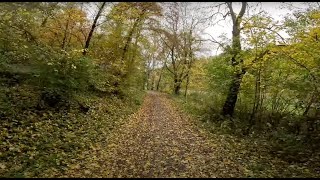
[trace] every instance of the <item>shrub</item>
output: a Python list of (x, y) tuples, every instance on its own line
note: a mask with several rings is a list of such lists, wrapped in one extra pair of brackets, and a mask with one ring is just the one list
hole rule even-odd
[(45, 59), (43, 56), (39, 59), (37, 68), (39, 69), (34, 82), (42, 91), (41, 98), (40, 98), (43, 103), (42, 105), (48, 105), (52, 107), (62, 103), (63, 104), (67, 103), (74, 93), (78, 91), (83, 91), (88, 88), (91, 76), (91, 71), (93, 71), (92, 65), (89, 58), (83, 57), (72, 56), (67, 53), (60, 53), (52, 57)]

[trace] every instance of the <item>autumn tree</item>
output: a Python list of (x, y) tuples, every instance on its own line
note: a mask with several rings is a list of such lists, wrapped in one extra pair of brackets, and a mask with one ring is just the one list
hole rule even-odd
[(151, 31), (149, 31), (149, 37), (145, 47), (146, 47), (146, 49), (143, 53), (144, 57), (146, 60), (146, 89), (150, 90), (159, 89), (159, 84), (161, 80), (162, 72), (162, 68), (164, 59), (164, 49), (160, 39), (155, 32)]
[(201, 22), (200, 17), (189, 15), (190, 11), (191, 5), (186, 3), (170, 3), (163, 6), (167, 6), (168, 10), (165, 14), (163, 22), (164, 24), (159, 27), (155, 27), (152, 29), (158, 33), (165, 46), (167, 54), (168, 60), (166, 60), (164, 65), (168, 71), (172, 74), (174, 83), (173, 84), (173, 94), (179, 94), (182, 86), (182, 82), (187, 79), (192, 65), (195, 59), (194, 54), (198, 50), (198, 46), (197, 46), (200, 41), (196, 41), (197, 34), (195, 32), (197, 27)]
[(89, 49), (90, 42), (92, 38), (94, 32), (97, 25), (98, 20), (100, 17), (103, 11), (106, 4), (106, 2), (102, 2), (100, 8), (99, 6), (97, 14), (94, 17), (94, 19), (91, 26), (89, 33), (86, 38), (83, 52), (83, 55), (86, 55), (87, 51), (88, 47)]
[(247, 7), (247, 3), (246, 2), (242, 2), (241, 9), (239, 13), (240, 14), (236, 14), (233, 9), (232, 2), (228, 2), (227, 5), (229, 9), (230, 14), (232, 21), (233, 28), (232, 31), (232, 35), (231, 56), (232, 54), (231, 60), (231, 64), (234, 69), (234, 75), (233, 75), (226, 101), (223, 107), (222, 113), (225, 117), (227, 115), (232, 116), (234, 112), (234, 109), (236, 104), (237, 98), (240, 88), (241, 83), (243, 76), (246, 72), (246, 71), (243, 67), (243, 59), (240, 54), (242, 49), (241, 48), (240, 36), (241, 30), (241, 22)]
[[(112, 84), (113, 90), (115, 94), (119, 93), (120, 86), (125, 86), (126, 79), (131, 78), (131, 73), (140, 65), (141, 51), (145, 40), (144, 33), (147, 30), (148, 24), (153, 22), (155, 17), (161, 15), (161, 9), (157, 3), (116, 3), (107, 15), (108, 22), (101, 26), (101, 29), (99, 33), (101, 38), (96, 41), (100, 43), (96, 45), (93, 53), (98, 55), (100, 67), (110, 72), (112, 75), (108, 81)], [(107, 44), (102, 41), (103, 40), (108, 42)]]

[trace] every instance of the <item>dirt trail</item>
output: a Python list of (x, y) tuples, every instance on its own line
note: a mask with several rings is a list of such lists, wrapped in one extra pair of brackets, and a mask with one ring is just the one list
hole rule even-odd
[(150, 91), (147, 95), (143, 104), (139, 111), (131, 116), (131, 119), (110, 137), (107, 149), (107, 162), (105, 162), (108, 174), (108, 177), (233, 177), (244, 177), (243, 173), (241, 169), (230, 161), (227, 157), (221, 157), (221, 150), (203, 133), (198, 131), (196, 127), (181, 113), (177, 111), (170, 99), (163, 94)]

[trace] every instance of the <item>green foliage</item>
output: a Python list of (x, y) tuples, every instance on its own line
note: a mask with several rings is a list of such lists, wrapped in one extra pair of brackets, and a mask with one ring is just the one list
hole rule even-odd
[(231, 76), (233, 72), (232, 68), (230, 66), (230, 56), (228, 55), (221, 55), (210, 59), (210, 60), (207, 66), (207, 71), (206, 76), (207, 74), (209, 81), (208, 79), (209, 89), (210, 89), (214, 92), (215, 92), (213, 95), (212, 102), (213, 100), (218, 108), (222, 107), (224, 101), (226, 97), (231, 80)]
[[(241, 129), (246, 128), (241, 119), (234, 118), (232, 119), (225, 119), (222, 121), (217, 121), (218, 119), (222, 120), (223, 118), (211, 113), (214, 111), (208, 111), (208, 94), (200, 94), (193, 93), (188, 96), (187, 102), (182, 96), (175, 96), (176, 105), (183, 104), (182, 110), (193, 117), (193, 123), (200, 129), (208, 134), (219, 148), (215, 149), (223, 149), (224, 154), (223, 155), (218, 151), (214, 153), (220, 157), (233, 156), (232, 161), (227, 164), (239, 163), (244, 171), (246, 177), (314, 177), (318, 177), (316, 170), (318, 163), (319, 156), (314, 155), (310, 158), (311, 150), (310, 144), (306, 144), (304, 140), (304, 136), (293, 134), (289, 134), (284, 131), (273, 131), (273, 136), (269, 136), (261, 133), (259, 133), (255, 137), (253, 133), (251, 136), (243, 136)], [(311, 159), (313, 163), (309, 164)]]
[(70, 97), (74, 92), (79, 91), (83, 91), (87, 89), (90, 81), (91, 73), (93, 71), (92, 66), (90, 63), (91, 59), (84, 57), (71, 57), (67, 54), (56, 54), (56, 56), (49, 59), (41, 59), (39, 67), (39, 74), (35, 80), (40, 84), (36, 84), (43, 89), (44, 98), (50, 101), (54, 101), (60, 99), (66, 99)]
[[(126, 117), (137, 109), (141, 103), (144, 92), (142, 88), (143, 71), (142, 67), (143, 61), (139, 55), (140, 51), (139, 46), (132, 46), (133, 42), (129, 42), (129, 56), (125, 61), (133, 60), (132, 66), (127, 66), (120, 62), (122, 51), (119, 47), (127, 37), (109, 38), (104, 31), (94, 32), (93, 43), (87, 56), (82, 56), (82, 49), (87, 33), (87, 29), (91, 27), (87, 16), (78, 3), (57, 3), (53, 4), (39, 3), (6, 3), (1, 7), (0, 40), (0, 118), (2, 122), (0, 126), (3, 130), (0, 135), (0, 177), (58, 177), (65, 176), (67, 171), (73, 168), (85, 167), (92, 159), (93, 149), (105, 146), (107, 137), (112, 130), (125, 121)], [(130, 22), (123, 29), (119, 28), (120, 34), (125, 34), (124, 30), (130, 29)], [(114, 86), (114, 82), (124, 82), (118, 87)], [(131, 71), (127, 78), (122, 77), (125, 73)], [(121, 93), (117, 94), (113, 93), (121, 88)], [(99, 41), (99, 32), (104, 38)]]

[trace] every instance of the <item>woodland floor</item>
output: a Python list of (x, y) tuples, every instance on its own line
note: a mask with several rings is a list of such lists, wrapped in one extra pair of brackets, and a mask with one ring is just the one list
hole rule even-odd
[(242, 165), (231, 161), (233, 157), (228, 157), (227, 150), (221, 147), (203, 132), (198, 130), (198, 128), (190, 122), (188, 117), (184, 115), (175, 107), (173, 102), (167, 95), (155, 92), (149, 92), (146, 97), (142, 106), (138, 112), (132, 115), (128, 123), (124, 125), (110, 137), (107, 149), (107, 155), (106, 170), (109, 177), (246, 177)]

